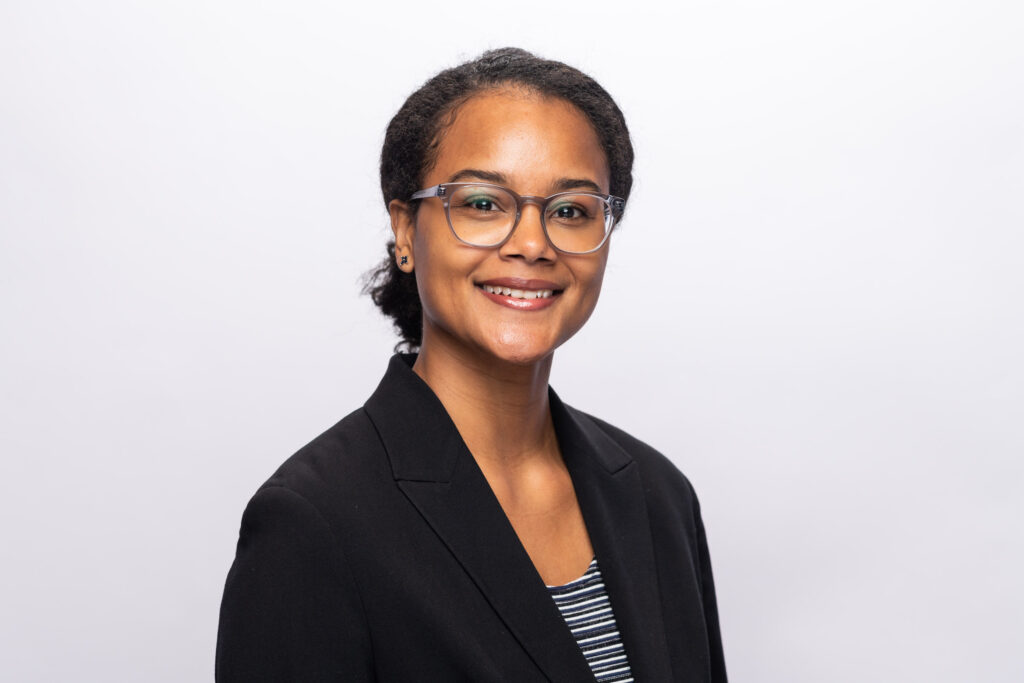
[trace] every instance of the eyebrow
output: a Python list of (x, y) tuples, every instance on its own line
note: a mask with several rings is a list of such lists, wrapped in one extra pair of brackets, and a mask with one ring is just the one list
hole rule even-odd
[[(503, 173), (476, 169), (463, 169), (450, 176), (446, 182), (451, 183), (457, 182), (467, 179), (474, 179), (501, 185), (508, 185), (508, 178)], [(551, 184), (554, 193), (577, 189), (591, 191), (598, 194), (604, 194), (602, 188), (594, 181), (589, 179), (571, 178), (562, 177)]]
[(475, 169), (462, 169), (451, 176), (446, 182), (450, 183), (457, 182), (467, 178), (471, 178), (497, 184), (507, 184), (508, 180), (506, 176), (501, 173)]

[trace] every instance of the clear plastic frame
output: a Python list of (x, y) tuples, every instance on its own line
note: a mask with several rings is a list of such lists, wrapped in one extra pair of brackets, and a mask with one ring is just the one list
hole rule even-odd
[(541, 222), (546, 238), (556, 250), (569, 254), (589, 254), (602, 248), (624, 212), (625, 200), (619, 197), (589, 192), (561, 192), (545, 197), (520, 195), (503, 186), (489, 183), (444, 183), (415, 192), (409, 200), (437, 197), (442, 200), (448, 224), (454, 236), (461, 242), (471, 246), (490, 248), (500, 247), (511, 237), (520, 221), (524, 204), (535, 204), (540, 208)]

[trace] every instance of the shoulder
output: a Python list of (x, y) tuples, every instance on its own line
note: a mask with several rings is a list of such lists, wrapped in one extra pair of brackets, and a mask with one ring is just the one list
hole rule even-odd
[(622, 450), (637, 465), (648, 499), (684, 509), (696, 510), (698, 506), (697, 495), (690, 480), (669, 457), (645, 442), (622, 429), (594, 416), (580, 410), (567, 406), (568, 410), (584, 428), (609, 440)]
[(366, 456), (380, 445), (376, 432), (363, 407), (355, 410), (306, 444), (284, 461), (268, 480), (267, 484), (303, 488), (316, 485), (340, 470), (351, 471), (366, 464)]
[(367, 508), (366, 503), (387, 490), (387, 484), (393, 481), (390, 475), (390, 468), (380, 440), (363, 408), (354, 411), (312, 440), (284, 461), (278, 468), (256, 491), (250, 503), (269, 498), (288, 499), (299, 506), (308, 507), (335, 529), (346, 520), (352, 521), (360, 516), (360, 511)]
[(359, 502), (347, 494), (351, 477), (345, 475), (346, 463), (359, 462), (363, 455), (355, 445), (363, 438), (359, 416), (353, 413), (291, 456), (251, 497), (242, 516), (235, 556), (227, 577), (221, 605), (216, 652), (216, 677), (218, 681), (321, 680), (330, 671), (347, 680), (369, 680), (372, 663), (362, 596), (348, 552), (341, 542), (351, 525), (347, 508)]
[(567, 406), (567, 408), (580, 424), (585, 425), (607, 437), (630, 456), (640, 467), (642, 472), (649, 476), (667, 479), (671, 485), (693, 492), (693, 488), (688, 478), (673, 462), (669, 457), (645, 442), (622, 429), (594, 416), (577, 409)]

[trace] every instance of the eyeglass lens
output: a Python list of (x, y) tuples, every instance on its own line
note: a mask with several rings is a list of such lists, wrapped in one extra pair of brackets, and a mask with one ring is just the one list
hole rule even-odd
[[(460, 240), (478, 246), (493, 246), (503, 242), (515, 226), (517, 204), (515, 196), (500, 188), (489, 186), (459, 186), (449, 196), (448, 212), (452, 228)], [(567, 252), (587, 252), (596, 248), (603, 242), (611, 217), (611, 208), (602, 197), (584, 194), (567, 194), (558, 196), (549, 201), (544, 211), (544, 222), (549, 237), (554, 247)]]

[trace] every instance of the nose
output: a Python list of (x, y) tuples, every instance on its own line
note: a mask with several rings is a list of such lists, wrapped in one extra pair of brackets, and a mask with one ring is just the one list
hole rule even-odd
[(556, 259), (556, 252), (545, 234), (542, 222), (542, 208), (538, 203), (530, 202), (524, 202), (519, 221), (508, 240), (500, 247), (499, 251), (503, 257), (514, 258), (521, 258), (528, 262), (534, 262), (543, 260), (550, 261)]

